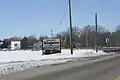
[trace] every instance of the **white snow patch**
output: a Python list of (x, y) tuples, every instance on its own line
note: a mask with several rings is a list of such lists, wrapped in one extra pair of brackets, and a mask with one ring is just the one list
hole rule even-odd
[(14, 73), (12, 72), (22, 71), (26, 69), (36, 68), (40, 67), (45, 66), (56, 64), (64, 63), (68, 61), (69, 60), (51, 60), (47, 61), (30, 61), (24, 62), (14, 63), (4, 64), (0, 65), (0, 74), (1, 76), (5, 74)]
[[(64, 49), (63, 48), (62, 53), (60, 53), (49, 55), (42, 55), (42, 51), (32, 51), (28, 50), (24, 51), (25, 50), (17, 51), (0, 51), (0, 73), (1, 75), (10, 73), (18, 71), (20, 71), (31, 68), (35, 67), (48, 65), (55, 64), (64, 63), (66, 62), (77, 58), (90, 57), (102, 55), (107, 55), (109, 54), (101, 51), (100, 51), (97, 53), (93, 50), (84, 49), (74, 50), (74, 54), (72, 55), (70, 54), (70, 50), (68, 49)], [(8, 63), (8, 62), (12, 62), (13, 63)]]
[(70, 54), (70, 50), (68, 49), (64, 49), (63, 48), (62, 53), (60, 53), (49, 55), (42, 55), (42, 51), (32, 51), (28, 50), (24, 51), (23, 50), (19, 51), (0, 51), (0, 63), (9, 62), (19, 61), (23, 61), (38, 60), (49, 60), (53, 59), (51, 60), (58, 59), (71, 58), (80, 57), (78, 58), (82, 57), (86, 57), (97, 56), (101, 55), (105, 55), (109, 54), (101, 51), (100, 50), (97, 54), (94, 50), (83, 49), (79, 50), (81, 49), (77, 50), (74, 50), (74, 54), (72, 55)]

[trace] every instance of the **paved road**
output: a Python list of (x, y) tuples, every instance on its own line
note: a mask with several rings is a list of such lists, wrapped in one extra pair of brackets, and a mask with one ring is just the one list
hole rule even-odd
[[(117, 56), (117, 57), (107, 60), (98, 62), (96, 63), (92, 63), (84, 65), (81, 66), (81, 62), (79, 61), (71, 62), (66, 64), (58, 65), (52, 67), (40, 68), (27, 71), (23, 72), (10, 75), (8, 75), (9, 77), (7, 77), (3, 80), (15, 80), (15, 79), (17, 80), (17, 78), (15, 78), (15, 76), (20, 77), (22, 74), (22, 78), (24, 74), (24, 78), (23, 80), (117, 80), (119, 78), (120, 74), (120, 56)], [(11, 77), (14, 76), (14, 79), (10, 78)], [(22, 80), (22, 79), (19, 78), (19, 80)], [(56, 70), (58, 69), (59, 71)], [(29, 79), (26, 78), (31, 78)]]

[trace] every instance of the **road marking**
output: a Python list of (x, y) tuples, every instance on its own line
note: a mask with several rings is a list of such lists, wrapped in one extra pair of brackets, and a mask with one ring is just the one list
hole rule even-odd
[(120, 77), (119, 77), (115, 80), (120, 80)]

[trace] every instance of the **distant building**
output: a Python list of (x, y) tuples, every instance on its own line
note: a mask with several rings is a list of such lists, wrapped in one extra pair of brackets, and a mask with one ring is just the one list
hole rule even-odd
[(11, 47), (10, 45), (11, 49), (12, 50), (17, 50), (21, 49), (21, 41), (19, 40), (15, 40), (17, 41), (11, 41)]

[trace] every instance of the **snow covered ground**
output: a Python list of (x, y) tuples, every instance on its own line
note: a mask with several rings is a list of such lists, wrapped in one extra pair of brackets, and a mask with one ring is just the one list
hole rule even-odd
[(68, 49), (64, 49), (63, 48), (62, 53), (55, 54), (49, 55), (42, 55), (42, 51), (32, 51), (28, 50), (24, 51), (0, 51), (0, 63), (3, 62), (1, 63), (6, 62), (20, 61), (24, 61), (37, 60), (43, 60), (56, 59), (69, 58), (84, 57), (97, 56), (101, 55), (105, 55), (108, 53), (105, 53), (101, 51), (100, 50), (97, 54), (94, 50), (80, 49), (82, 50), (78, 49), (80, 50), (74, 50), (74, 54), (72, 55), (70, 54), (70, 50)]
[(55, 64), (64, 63), (74, 59), (86, 57), (90, 57), (102, 55), (107, 55), (109, 54), (101, 51), (100, 51), (97, 53), (93, 50), (84, 49), (74, 50), (74, 54), (72, 55), (70, 54), (70, 50), (68, 49), (64, 49), (63, 48), (62, 53), (55, 54), (49, 55), (42, 55), (42, 51), (29, 51), (31, 50), (23, 51), (0, 51), (0, 73), (1, 75), (10, 73), (18, 71), (20, 71), (31, 68), (35, 67), (39, 67), (47, 65)]

